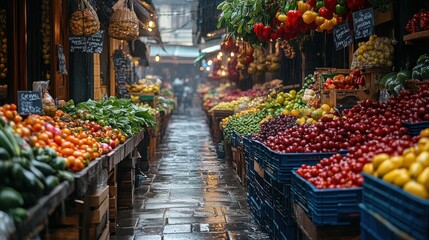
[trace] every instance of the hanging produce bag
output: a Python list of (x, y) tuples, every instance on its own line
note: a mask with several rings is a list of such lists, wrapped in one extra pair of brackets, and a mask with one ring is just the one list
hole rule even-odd
[(55, 101), (49, 93), (48, 91), (49, 85), (49, 81), (35, 81), (37, 82), (33, 82), (33, 91), (41, 91), (42, 93), (42, 103), (44, 115), (53, 116), (54, 116), (57, 109), (55, 102)]
[(127, 8), (128, 0), (120, 0), (113, 6), (114, 12), (110, 20), (109, 33), (110, 37), (120, 40), (133, 41), (137, 39), (139, 35), (139, 21), (134, 11), (133, 5), (131, 2), (131, 8)]
[(90, 4), (85, 0), (78, 0), (78, 9), (72, 15), (69, 23), (69, 27), (72, 34), (76, 36), (84, 36), (89, 37), (95, 34), (100, 28), (100, 23), (98, 17), (96, 13)]

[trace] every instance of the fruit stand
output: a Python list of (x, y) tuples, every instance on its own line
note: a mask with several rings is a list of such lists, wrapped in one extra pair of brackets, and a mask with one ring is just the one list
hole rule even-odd
[[(221, 45), (223, 51), (236, 65), (229, 66), (227, 78), (238, 86), (244, 81), (271, 80), (273, 72), (267, 70), (275, 62), (279, 62), (284, 85), (300, 82), (299, 88), (289, 91), (274, 89), (263, 94), (261, 101), (252, 106), (232, 107), (236, 102), (222, 98), (209, 102), (214, 109), (218, 106), (230, 106), (234, 113), (220, 121), (224, 143), (231, 147), (231, 159), (238, 177), (248, 191), (248, 206), (259, 225), (274, 239), (428, 239), (426, 216), (429, 196), (427, 154), (427, 142), (429, 122), (428, 85), (429, 76), (427, 44), (428, 16), (427, 4), (414, 3), (409, 5), (402, 1), (255, 1), (253, 7), (240, 8), (246, 1), (222, 1), (218, 8), (222, 12), (218, 26), (224, 26), (228, 33)], [(372, 28), (367, 32), (359, 22), (369, 15), (373, 19), (365, 24)], [(396, 9), (406, 9), (397, 17), (393, 17)], [(250, 96), (244, 101), (249, 105), (257, 96)], [(345, 41), (348, 34), (351, 41)]]
[[(1, 129), (2, 141), (2, 171), (6, 174), (1, 183), (1, 192), (2, 210), (8, 213), (15, 223), (11, 229), (2, 230), (1, 234), (11, 239), (27, 239), (42, 235), (55, 239), (65, 234), (71, 239), (108, 239), (111, 232), (115, 232), (116, 224), (116, 213), (118, 208), (128, 208), (132, 206), (135, 181), (135, 172), (140, 163), (141, 157), (137, 149), (146, 148), (149, 153), (149, 145), (141, 146), (149, 128), (157, 136), (162, 134), (160, 130), (166, 128), (171, 110), (163, 110), (166, 120), (162, 121), (159, 114), (150, 116), (148, 108), (135, 106), (128, 100), (118, 100), (113, 97), (100, 102), (88, 101), (75, 106), (72, 101), (68, 103), (52, 117), (31, 114), (24, 119), (17, 111), (16, 105), (10, 103), (1, 107), (2, 125)], [(99, 123), (106, 124), (108, 115), (97, 115), (93, 109), (109, 109), (109, 114), (121, 114), (123, 121), (134, 121), (134, 117), (140, 118), (138, 125), (134, 125), (130, 128), (117, 122), (111, 124), (124, 130), (116, 130), (107, 125), (103, 126)], [(18, 181), (8, 183), (9, 175)], [(17, 178), (22, 170), (22, 181)], [(132, 115), (123, 114), (120, 108)], [(155, 139), (154, 144), (160, 144)], [(35, 188), (41, 189), (35, 193)], [(15, 189), (21, 189), (18, 193)], [(116, 111), (114, 105), (118, 107)]]

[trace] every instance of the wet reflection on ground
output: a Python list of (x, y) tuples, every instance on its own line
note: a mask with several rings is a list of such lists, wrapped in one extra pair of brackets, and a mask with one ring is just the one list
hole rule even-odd
[(199, 239), (269, 239), (267, 235), (262, 232), (254, 221), (246, 205), (246, 191), (242, 188), (235, 175), (230, 164), (224, 160), (217, 159), (216, 154), (203, 113), (198, 109), (189, 109), (187, 115), (173, 115), (164, 140), (157, 150), (157, 160), (150, 163), (150, 170), (146, 173), (147, 177), (135, 193), (135, 200), (133, 209), (123, 210), (118, 211), (117, 234), (110, 237), (115, 240), (159, 240), (184, 239), (188, 240)]

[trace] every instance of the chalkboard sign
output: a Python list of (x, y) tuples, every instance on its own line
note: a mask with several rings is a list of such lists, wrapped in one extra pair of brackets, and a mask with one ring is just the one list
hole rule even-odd
[(354, 27), (355, 39), (358, 39), (370, 36), (374, 33), (374, 13), (373, 8), (367, 8), (369, 9), (360, 10), (362, 11), (353, 12), (353, 22)]
[(126, 84), (130, 78), (129, 76), (130, 68), (131, 61), (130, 60), (123, 51), (119, 50), (116, 50), (113, 55), (113, 62), (115, 73), (115, 78), (117, 85), (116, 89), (119, 96), (123, 98), (128, 96), (128, 91), (126, 87)]
[(39, 114), (43, 114), (42, 99), (42, 92), (40, 91), (18, 91), (18, 112), (22, 115)]
[(84, 37), (70, 36), (69, 38), (70, 48), (70, 52), (74, 52), (79, 51), (86, 53), (99, 53), (103, 52), (104, 30), (100, 30), (92, 36), (90, 37)]
[(353, 39), (351, 31), (347, 22), (344, 22), (335, 26), (334, 27), (334, 41), (336, 46), (336, 50), (339, 50), (344, 48), (351, 44), (353, 41)]
[(66, 67), (66, 62), (64, 52), (63, 46), (61, 44), (57, 44), (57, 49), (58, 67), (58, 71), (60, 74), (67, 75), (68, 73)]

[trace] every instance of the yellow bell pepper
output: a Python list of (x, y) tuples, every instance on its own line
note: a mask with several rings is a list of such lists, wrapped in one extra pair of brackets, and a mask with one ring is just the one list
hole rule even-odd
[(325, 18), (321, 17), (322, 16), (317, 16), (314, 20), (317, 26), (318, 26), (322, 25), (325, 21)]
[(303, 13), (302, 18), (305, 23), (308, 24), (312, 23), (316, 18), (319, 15), (316, 12), (312, 11), (305, 11), (307, 12)]
[(306, 12), (307, 11), (311, 10), (312, 6), (307, 3), (302, 2), (304, 1), (298, 1), (298, 9), (302, 14)]
[(278, 15), (277, 18), (279, 21), (283, 22), (287, 21), (287, 15), (286, 15), (282, 13)]

